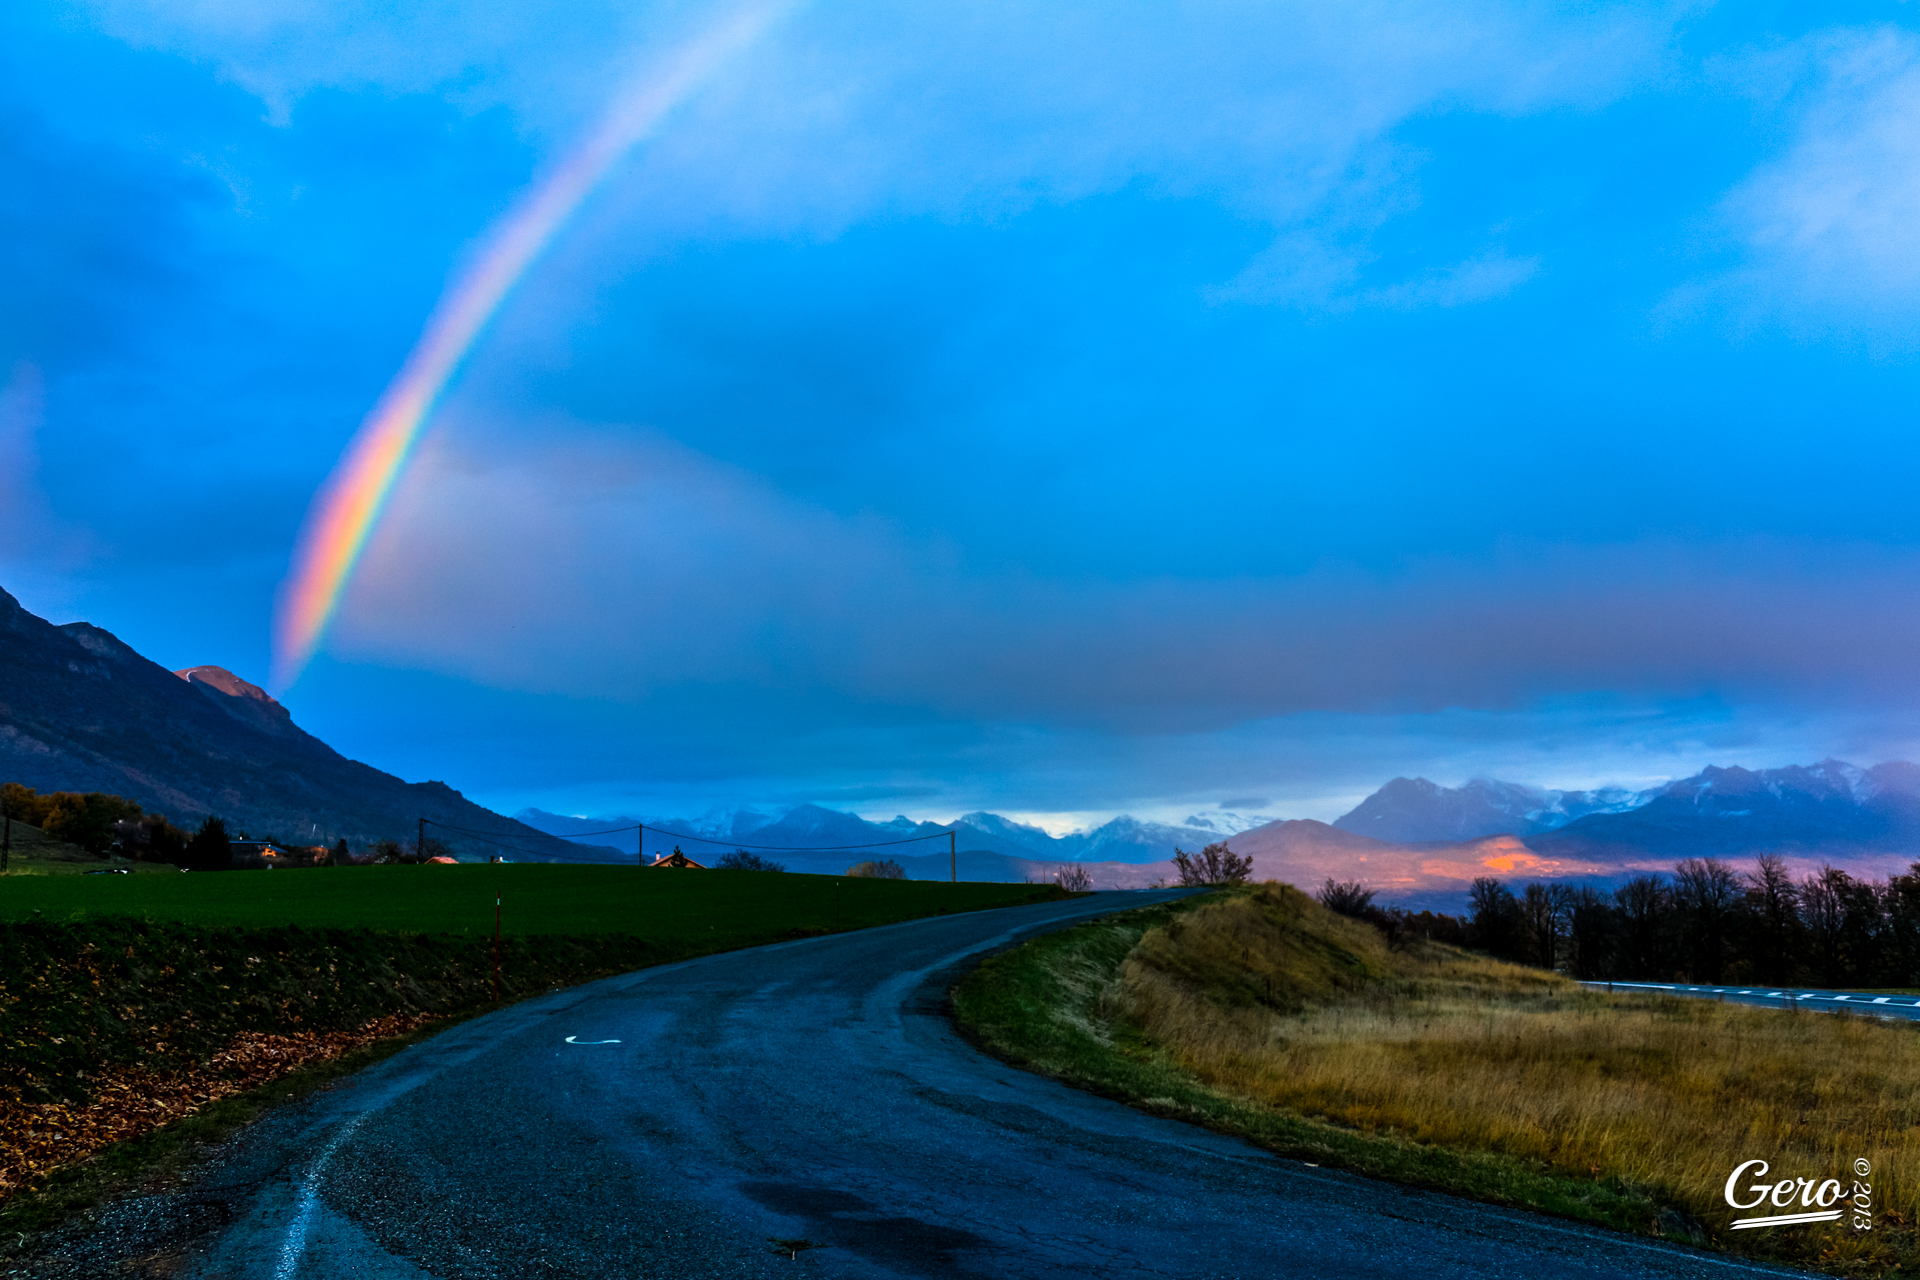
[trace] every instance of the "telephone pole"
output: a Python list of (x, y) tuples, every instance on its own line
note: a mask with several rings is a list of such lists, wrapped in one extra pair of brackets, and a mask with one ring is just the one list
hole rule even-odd
[(10, 807), (0, 806), (0, 812), (4, 812), (4, 817), (0, 819), (4, 824), (4, 832), (0, 834), (0, 873), (5, 873), (9, 870), (10, 862), (11, 813)]
[(637, 860), (636, 865), (642, 867), (646, 866), (644, 855), (644, 823), (638, 825), (636, 838)]
[(950, 882), (957, 884), (957, 843), (956, 830), (951, 828), (949, 832), (950, 842)]
[(418, 834), (416, 846), (416, 855), (419, 860), (424, 862), (426, 855), (424, 841), (424, 832), (425, 818), (420, 817), (418, 827)]

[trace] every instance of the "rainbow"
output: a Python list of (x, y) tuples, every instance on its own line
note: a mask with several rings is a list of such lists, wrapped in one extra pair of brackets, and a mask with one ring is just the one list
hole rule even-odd
[(470, 265), (442, 294), (417, 343), (319, 491), (297, 541), (289, 574), (282, 584), (275, 636), (274, 677), (278, 689), (290, 686), (317, 651), (358, 560), (438, 398), (507, 294), (619, 159), (727, 61), (761, 36), (777, 11), (764, 7), (740, 12), (694, 39), (624, 93), (585, 140), (504, 216)]

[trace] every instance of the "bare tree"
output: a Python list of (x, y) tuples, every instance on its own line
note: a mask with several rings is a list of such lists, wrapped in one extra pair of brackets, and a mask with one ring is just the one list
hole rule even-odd
[(1660, 876), (1648, 874), (1634, 877), (1614, 891), (1614, 901), (1621, 918), (1622, 932), (1619, 945), (1622, 974), (1629, 977), (1660, 978), (1671, 976), (1667, 962), (1670, 908), (1670, 890)]
[(1672, 893), (1674, 906), (1686, 924), (1693, 951), (1692, 976), (1694, 980), (1717, 983), (1721, 977), (1730, 920), (1742, 895), (1739, 877), (1729, 866), (1711, 857), (1684, 859), (1676, 865)]
[(1525, 926), (1520, 905), (1510, 889), (1494, 877), (1478, 877), (1472, 883), (1470, 894), (1471, 909), (1469, 931), (1473, 945), (1503, 959), (1516, 960), (1523, 958)]
[(1568, 920), (1568, 940), (1570, 944), (1570, 968), (1575, 977), (1588, 980), (1613, 977), (1617, 965), (1615, 914), (1604, 895), (1590, 886), (1582, 886), (1572, 892), (1572, 902)]
[(1548, 969), (1558, 967), (1560, 942), (1566, 931), (1574, 901), (1573, 891), (1565, 885), (1529, 883), (1519, 903), (1537, 963)]
[(1086, 868), (1076, 863), (1062, 868), (1056, 873), (1055, 880), (1059, 887), (1068, 892), (1088, 892), (1092, 890), (1092, 878)]
[(1241, 884), (1247, 881), (1252, 871), (1251, 858), (1233, 854), (1224, 842), (1217, 842), (1204, 847), (1198, 854), (1187, 854), (1176, 847), (1173, 861), (1182, 886)]
[(1755, 873), (1746, 877), (1746, 901), (1753, 945), (1748, 948), (1749, 957), (1761, 980), (1770, 983), (1790, 982), (1800, 934), (1799, 891), (1779, 854), (1767, 853), (1757, 859)]

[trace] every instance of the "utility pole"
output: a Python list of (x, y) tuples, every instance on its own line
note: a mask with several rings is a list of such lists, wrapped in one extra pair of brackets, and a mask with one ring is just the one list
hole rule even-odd
[(957, 884), (957, 838), (955, 829), (950, 829), (949, 833), (950, 841), (950, 882)]
[(4, 812), (4, 817), (0, 819), (4, 824), (4, 832), (0, 836), (0, 873), (8, 872), (10, 865), (10, 841), (11, 815), (10, 806), (0, 806), (0, 812)]
[(500, 924), (500, 907), (501, 899), (496, 897), (496, 926), (493, 940), (494, 986), (493, 998), (495, 1003), (499, 1003), (500, 993), (500, 969), (499, 946)]
[(416, 856), (424, 863), (425, 857), (424, 832), (425, 818), (420, 817), (418, 827), (418, 834), (416, 846)]
[(646, 865), (644, 855), (644, 823), (638, 825), (636, 838), (637, 858), (637, 866), (643, 867)]

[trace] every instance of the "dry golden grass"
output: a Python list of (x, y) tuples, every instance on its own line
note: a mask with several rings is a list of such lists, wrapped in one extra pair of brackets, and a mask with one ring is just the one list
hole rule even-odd
[[(1334, 915), (1290, 886), (1270, 885), (1198, 909), (1143, 936), (1105, 1000), (1203, 1083), (1262, 1103), (1427, 1144), (1503, 1153), (1574, 1175), (1647, 1186), (1694, 1214), (1715, 1242), (1876, 1271), (1915, 1252), (1920, 1191), (1920, 1027), (1818, 1013), (1787, 1013), (1698, 1000), (1605, 994), (1557, 977), (1421, 942), (1393, 951), (1374, 928)], [(1774, 1177), (1850, 1178), (1858, 1158), (1871, 1161), (1875, 1230), (1865, 1234), (1838, 1224), (1732, 1233), (1723, 1190), (1731, 1170), (1748, 1159), (1768, 1160)]]

